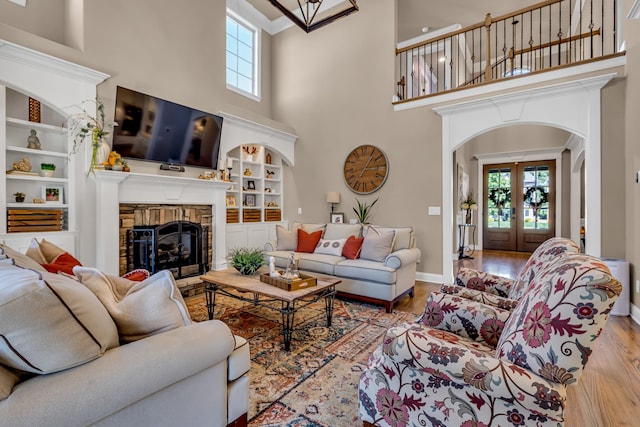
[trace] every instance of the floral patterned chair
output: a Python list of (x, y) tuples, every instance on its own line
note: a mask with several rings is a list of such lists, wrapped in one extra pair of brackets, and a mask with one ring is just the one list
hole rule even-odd
[(614, 304), (622, 289), (620, 283), (612, 277), (609, 268), (598, 259), (585, 254), (566, 254), (561, 261), (547, 266), (534, 275), (529, 290), (520, 300), (512, 312), (493, 307), (486, 311), (486, 305), (458, 297), (459, 306), (447, 306), (444, 311), (453, 313), (461, 308), (475, 310), (479, 321), (505, 322), (502, 334), (498, 340), (462, 336), (448, 330), (449, 322), (438, 322), (438, 329), (426, 325), (434, 323), (435, 314), (426, 307), (425, 312), (416, 322), (389, 329), (382, 344), (371, 356), (368, 369), (361, 376), (359, 386), (359, 414), (365, 425), (401, 427), (419, 425), (446, 426), (563, 426), (567, 386), (578, 381)]

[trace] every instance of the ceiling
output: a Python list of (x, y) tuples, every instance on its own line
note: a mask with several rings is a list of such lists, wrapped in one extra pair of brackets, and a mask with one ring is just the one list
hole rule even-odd
[[(396, 0), (398, 5), (397, 10), (397, 40), (401, 42), (422, 35), (424, 27), (429, 27), (429, 31), (437, 30), (455, 24), (459, 24), (463, 27), (482, 22), (486, 14), (490, 13), (494, 18), (541, 2), (541, 0), (406, 0)], [(268, 0), (245, 0), (270, 21), (275, 21), (283, 16)], [(324, 0), (323, 8), (333, 7), (335, 11), (347, 8), (351, 4), (346, 0)], [(298, 0), (280, 0), (289, 10), (296, 11), (298, 7)], [(366, 9), (368, 0), (358, 0), (358, 6), (362, 9)]]

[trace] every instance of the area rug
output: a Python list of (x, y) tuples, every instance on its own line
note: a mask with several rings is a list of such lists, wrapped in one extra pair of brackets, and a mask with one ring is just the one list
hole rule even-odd
[[(336, 299), (331, 327), (327, 327), (323, 301), (316, 302), (296, 313), (294, 330), (290, 352), (284, 352), (280, 313), (218, 294), (214, 316), (227, 324), (234, 334), (244, 337), (250, 342), (251, 368), (249, 374), (249, 388), (250, 400), (248, 417), (250, 426), (289, 427), (335, 427), (360, 425), (358, 414), (358, 383), (361, 372), (365, 369), (368, 358), (375, 347), (381, 343), (385, 331), (391, 326), (416, 319), (416, 314), (404, 312), (386, 313), (383, 308), (367, 304)], [(208, 320), (204, 294), (185, 298), (193, 321)]]

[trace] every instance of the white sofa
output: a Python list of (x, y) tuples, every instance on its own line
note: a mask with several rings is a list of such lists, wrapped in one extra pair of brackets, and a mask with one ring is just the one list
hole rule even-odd
[[(351, 224), (312, 224), (291, 222), (289, 226), (288, 233), (278, 225), (276, 229), (277, 240), (265, 245), (265, 259), (273, 258), (277, 267), (285, 269), (292, 252), (301, 271), (315, 272), (335, 276), (341, 279), (341, 283), (337, 286), (338, 296), (354, 299), (384, 306), (387, 312), (392, 312), (394, 303), (407, 294), (413, 297), (417, 264), (420, 258), (420, 251), (416, 246), (413, 227), (386, 227), (371, 225)], [(322, 239), (320, 243), (337, 241), (349, 238), (349, 236), (364, 236), (363, 250), (367, 242), (367, 234), (371, 231), (382, 234), (394, 232), (394, 240), (387, 255), (378, 253), (370, 259), (361, 258), (349, 259), (343, 256), (318, 253), (298, 252), (291, 239), (299, 228), (309, 233), (322, 230)]]
[[(103, 301), (82, 283), (59, 274), (46, 273), (40, 266), (0, 245), (0, 394), (0, 425), (7, 427), (47, 426), (56, 427), (87, 426), (247, 426), (248, 395), (249, 345), (243, 338), (234, 336), (225, 324), (216, 320), (192, 324), (188, 317), (182, 325), (172, 324), (135, 341), (124, 344), (121, 325)], [(153, 309), (166, 318), (159, 308), (162, 303), (170, 310), (180, 309), (183, 318), (186, 308), (172, 278), (168, 281), (155, 275), (137, 285), (135, 292), (147, 292), (141, 305), (164, 300)], [(145, 313), (145, 322), (153, 324), (153, 313)]]

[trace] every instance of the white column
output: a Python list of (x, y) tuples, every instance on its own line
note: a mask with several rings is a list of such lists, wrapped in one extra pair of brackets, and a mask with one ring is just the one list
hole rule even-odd
[(119, 231), (120, 227), (119, 222), (120, 215), (119, 210), (119, 202), (118, 189), (120, 182), (127, 178), (127, 173), (121, 173), (119, 174), (102, 174), (96, 180), (96, 226), (94, 236), (82, 236), (82, 238), (94, 238), (96, 249), (96, 268), (105, 273), (113, 275), (119, 275)]

